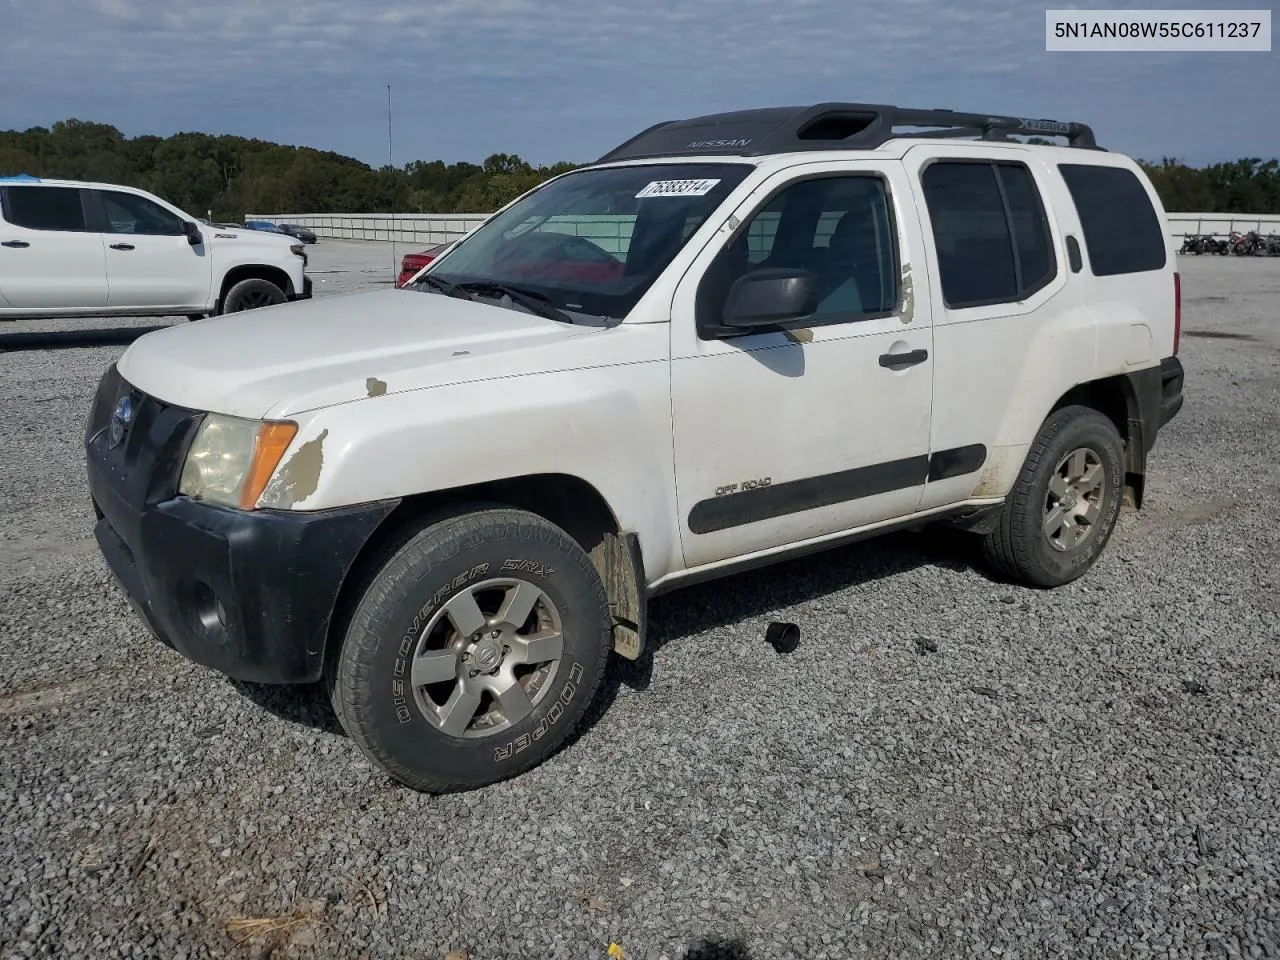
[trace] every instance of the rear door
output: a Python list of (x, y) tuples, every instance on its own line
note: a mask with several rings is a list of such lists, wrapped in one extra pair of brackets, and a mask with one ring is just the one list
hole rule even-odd
[(919, 207), (927, 235), (928, 289), (921, 291), (934, 305), (936, 403), (931, 424), (931, 449), (966, 449), (977, 471), (930, 480), (920, 504), (924, 510), (968, 499), (1002, 496), (1024, 462), (1030, 443), (1053, 402), (1092, 369), (1096, 338), (1096, 314), (1069, 281), (1067, 239), (1078, 236), (1079, 225), (1062, 203), (1053, 180), (1034, 148), (929, 144), (909, 149), (903, 164), (922, 202)]
[(148, 198), (131, 192), (102, 189), (93, 191), (106, 251), (106, 266), (109, 289), (108, 306), (114, 310), (172, 308), (178, 310), (205, 306), (209, 298), (212, 271), (207, 245), (192, 246), (184, 233), (183, 218)]
[(105, 253), (101, 236), (90, 228), (84, 193), (80, 188), (31, 184), (0, 186), (0, 285), (7, 312), (44, 312), (101, 310), (108, 304)]

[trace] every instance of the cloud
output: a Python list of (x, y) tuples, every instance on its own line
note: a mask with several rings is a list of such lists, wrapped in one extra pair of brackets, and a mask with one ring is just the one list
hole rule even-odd
[(393, 139), (397, 158), (480, 159), (494, 151), (515, 152), (537, 161), (587, 160), (654, 121), (742, 107), (848, 99), (1077, 119), (1093, 123), (1109, 146), (1143, 155), (1280, 153), (1280, 133), (1248, 127), (1245, 117), (1276, 115), (1267, 86), (1247, 79), (1267, 72), (1270, 54), (1049, 54), (1044, 51), (1044, 9), (1009, 0), (903, 0), (890, 4), (859, 5), (840, 0), (692, 0), (652, 7), (626, 0), (325, 0), (280, 4), (254, 0), (178, 6), (169, 0), (63, 0), (56, 5), (0, 0), (0, 61), (24, 86), (0, 100), (0, 128), (47, 124), (71, 116), (114, 123), (129, 134), (198, 129), (312, 144), (380, 164), (386, 157), (386, 84), (393, 84)]

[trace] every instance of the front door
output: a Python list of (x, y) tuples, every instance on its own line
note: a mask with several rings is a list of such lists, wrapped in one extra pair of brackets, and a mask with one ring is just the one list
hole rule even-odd
[(102, 310), (107, 304), (107, 283), (104, 250), (101, 235), (88, 225), (83, 191), (74, 187), (34, 185), (7, 185), (0, 189), (0, 283), (7, 309), (17, 312)]
[[(912, 294), (912, 265), (923, 261), (920, 225), (901, 171), (871, 160), (805, 164), (769, 179), (743, 203), (694, 263), (674, 296), (672, 319), (672, 397), (676, 485), (686, 566), (694, 567), (825, 536), (909, 514), (917, 509), (929, 473), (933, 345), (930, 310)], [(816, 279), (819, 299), (816, 312), (788, 329), (719, 336), (707, 330), (718, 321), (734, 278), (767, 268), (804, 269)]]
[(212, 273), (207, 245), (192, 246), (185, 234), (182, 218), (145, 197), (123, 191), (100, 190), (96, 192), (101, 204), (109, 290), (108, 306), (114, 309), (197, 308), (208, 303)]

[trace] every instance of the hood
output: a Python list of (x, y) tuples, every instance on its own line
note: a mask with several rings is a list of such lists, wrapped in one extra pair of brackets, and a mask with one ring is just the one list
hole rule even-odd
[(513, 309), (422, 292), (394, 289), (332, 296), (262, 308), (176, 325), (142, 336), (127, 349), (118, 363), (121, 375), (139, 389), (168, 402), (189, 408), (251, 418), (292, 416), (309, 410), (369, 397), (476, 379), (487, 379), (573, 366), (566, 356), (548, 357), (548, 351), (562, 351), (566, 342), (600, 334), (600, 328), (572, 326)]

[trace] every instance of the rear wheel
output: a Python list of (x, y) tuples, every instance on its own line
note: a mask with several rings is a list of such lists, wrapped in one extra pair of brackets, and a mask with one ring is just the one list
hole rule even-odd
[(1047, 420), (1035, 442), (1001, 514), (997, 528), (984, 539), (984, 551), (989, 562), (1005, 575), (1033, 586), (1054, 587), (1075, 580), (1089, 570), (1110, 540), (1122, 506), (1124, 475), (1124, 444), (1113, 422), (1095, 410), (1073, 405), (1056, 412)]
[(604, 587), (585, 552), (559, 528), (525, 511), (497, 508), (454, 515), (430, 524), (400, 546), (371, 577), (356, 606), (328, 676), (333, 707), (350, 738), (367, 757), (401, 783), (418, 790), (438, 792), (475, 788), (512, 777), (546, 760), (568, 740), (598, 690), (612, 640)]
[(251, 278), (241, 281), (232, 286), (223, 299), (221, 313), (231, 313), (284, 303), (287, 299), (285, 292), (273, 282), (259, 278)]

